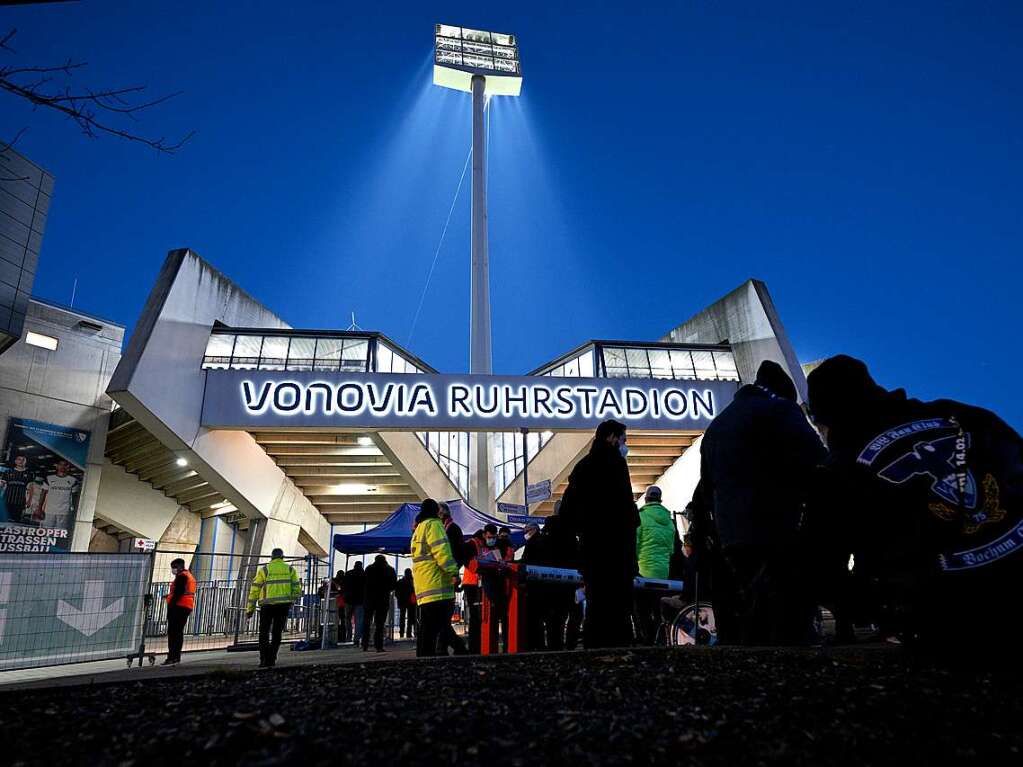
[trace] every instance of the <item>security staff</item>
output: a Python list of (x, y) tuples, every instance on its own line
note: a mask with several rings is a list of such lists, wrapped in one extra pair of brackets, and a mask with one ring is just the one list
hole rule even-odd
[(186, 567), (183, 559), (179, 558), (171, 561), (171, 570), (175, 577), (170, 593), (166, 596), (168, 628), (168, 654), (162, 665), (166, 666), (177, 665), (180, 661), (183, 643), (184, 629), (188, 618), (194, 608), (196, 588), (196, 580)]
[(422, 508), (411, 541), (412, 567), (415, 592), (420, 612), (420, 628), (417, 639), (417, 657), (437, 655), (438, 641), (443, 633), (446, 646), (454, 647), (455, 654), (466, 654), (464, 644), (451, 628), (451, 618), (454, 608), (455, 583), (458, 573), (458, 566), (452, 554), (450, 543), (443, 525), (438, 517), (439, 505), (434, 499), (425, 499), (422, 504)]
[(260, 668), (267, 668), (275, 665), (282, 634), (292, 604), (302, 596), (302, 585), (296, 569), (284, 562), (284, 552), (279, 548), (274, 548), (271, 554), (271, 561), (259, 569), (250, 588), (247, 607), (247, 617), (254, 613), (258, 601), (260, 607), (259, 630)]

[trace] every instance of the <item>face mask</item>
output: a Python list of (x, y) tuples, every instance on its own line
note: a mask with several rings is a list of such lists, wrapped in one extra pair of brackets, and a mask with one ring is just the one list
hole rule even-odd
[(627, 457), (629, 450), (627, 444), (623, 442), (619, 444), (619, 451), (622, 457), (625, 458)]
[(487, 537), (485, 540), (486, 545), (491, 547), (496, 545), (496, 538)]

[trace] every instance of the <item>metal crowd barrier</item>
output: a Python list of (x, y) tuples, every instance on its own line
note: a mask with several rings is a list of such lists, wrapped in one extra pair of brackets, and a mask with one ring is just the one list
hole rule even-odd
[[(146, 553), (74, 553), (66, 554), (0, 553), (0, 671), (125, 657), (137, 651), (144, 635), (147, 653), (166, 653), (167, 617), (166, 597), (172, 587), (172, 573), (166, 567), (173, 558), (185, 559), (197, 581), (194, 609), (185, 628), (184, 650), (217, 649), (257, 640), (258, 618), (246, 618), (245, 609), (250, 584), (244, 575), (269, 561), (230, 554), (203, 554), (158, 550)], [(303, 595), (292, 611), (285, 628), (286, 642), (318, 635), (320, 609), (317, 588), (326, 571), (326, 561), (311, 556), (287, 561), (297, 569), (303, 584)], [(154, 572), (155, 563), (161, 562), (161, 571)], [(144, 609), (148, 597), (151, 610)]]
[[(530, 649), (523, 628), (526, 624), (526, 616), (529, 608), (526, 584), (542, 584), (579, 586), (584, 582), (581, 573), (575, 569), (557, 568), (498, 561), (478, 560), (478, 572), (483, 573), (499, 574), (508, 578), (511, 585), (510, 595), (499, 605), (495, 604), (486, 587), (482, 588), (481, 619), (481, 654), (488, 655), (498, 652), (498, 623), (505, 620), (507, 633), (505, 652), (515, 653)], [(635, 577), (634, 589), (638, 591), (653, 591), (669, 594), (683, 592), (683, 581)]]

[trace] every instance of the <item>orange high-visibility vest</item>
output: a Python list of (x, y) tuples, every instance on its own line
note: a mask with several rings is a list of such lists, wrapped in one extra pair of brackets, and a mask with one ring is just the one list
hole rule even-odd
[(174, 605), (192, 610), (194, 609), (196, 588), (196, 580), (189, 570), (185, 569), (179, 574), (186, 576), (187, 580), (185, 593), (181, 595), (176, 603), (172, 602), (174, 596), (173, 587), (166, 597), (168, 606)]
[(467, 545), (471, 545), (473, 552), (471, 559), (465, 564), (462, 580), (463, 586), (479, 586), (479, 577), (477, 573), (477, 557), (479, 553), (480, 543), (474, 538), (470, 538)]

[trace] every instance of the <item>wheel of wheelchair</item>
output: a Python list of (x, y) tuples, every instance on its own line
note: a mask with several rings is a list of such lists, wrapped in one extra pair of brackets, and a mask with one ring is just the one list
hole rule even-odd
[(714, 646), (717, 642), (717, 633), (715, 619), (712, 605), (705, 602), (700, 602), (698, 615), (696, 603), (692, 603), (683, 608), (673, 621), (669, 630), (669, 643), (673, 646)]

